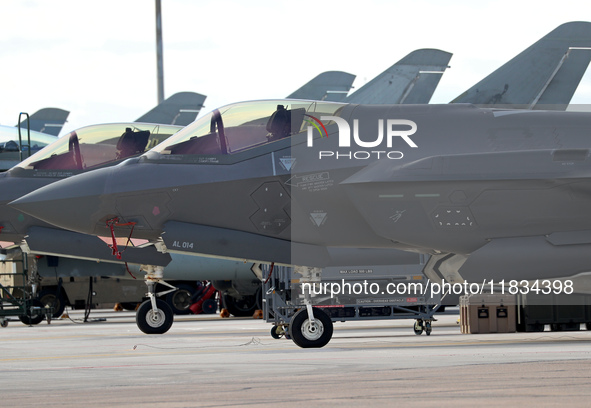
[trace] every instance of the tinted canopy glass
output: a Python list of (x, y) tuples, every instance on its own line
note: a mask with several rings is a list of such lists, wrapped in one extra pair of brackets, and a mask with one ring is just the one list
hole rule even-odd
[(24, 169), (51, 170), (82, 170), (89, 169), (137, 155), (148, 150), (172, 135), (183, 127), (178, 126), (136, 123), (123, 123), (119, 124), (104, 124), (85, 127), (69, 133), (29, 158), (17, 165)]
[(209, 113), (185, 128), (174, 136), (152, 150), (156, 153), (174, 155), (211, 155), (232, 154), (286, 138), (305, 131), (312, 116), (317, 118), (323, 115), (332, 116), (339, 116), (339, 111), (345, 104), (325, 102), (293, 100), (271, 100), (239, 103), (226, 106)]
[[(36, 152), (55, 141), (58, 137), (34, 131), (30, 131), (30, 146), (28, 144), (28, 134), (26, 129), (21, 129), (22, 151), (27, 152), (30, 148), (31, 152)], [(0, 153), (9, 152), (19, 152), (19, 143), (18, 128), (2, 127), (0, 130)]]

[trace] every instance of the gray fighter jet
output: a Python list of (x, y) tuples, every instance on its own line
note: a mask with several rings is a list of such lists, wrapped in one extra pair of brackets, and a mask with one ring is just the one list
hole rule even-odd
[[(376, 106), (282, 100), (239, 103), (215, 110), (139, 158), (54, 183), (13, 202), (11, 206), (58, 226), (91, 235), (128, 237), (134, 227), (131, 237), (165, 245), (169, 252), (190, 252), (257, 261), (320, 266), (326, 263), (324, 247), (394, 248), (429, 253), (452, 253), (476, 259), (469, 272), (490, 271), (488, 255), (507, 249), (504, 259), (529, 259), (529, 269), (507, 272), (519, 277), (533, 272), (540, 277), (557, 273), (556, 263), (549, 263), (546, 257), (566, 261), (560, 269), (566, 275), (577, 262), (575, 245), (586, 245), (586, 230), (591, 228), (585, 217), (588, 157), (587, 136), (591, 122), (590, 113), (506, 110), (479, 108), (470, 105)], [(529, 243), (513, 253), (508, 252), (518, 242)], [(299, 259), (298, 247), (306, 254)]]
[[(185, 299), (192, 296), (190, 285), (179, 283), (183, 280), (191, 281), (215, 278), (210, 271), (215, 270), (216, 287), (223, 291), (225, 306), (236, 316), (251, 315), (257, 305), (257, 284), (253, 285), (252, 265), (236, 261), (200, 259), (198, 265), (192, 258), (190, 267), (182, 255), (176, 254), (171, 266), (171, 255), (159, 253), (152, 247), (142, 249), (133, 247), (122, 249), (128, 243), (113, 241), (112, 250), (101, 244), (99, 238), (48, 228), (47, 224), (6, 207), (6, 203), (39, 187), (65, 177), (92, 169), (113, 165), (126, 158), (139, 154), (152, 147), (179, 130), (181, 126), (165, 126), (143, 123), (121, 123), (86, 127), (70, 133), (39, 153), (15, 167), (0, 179), (2, 187), (0, 217), (4, 232), (0, 238), (0, 246), (16, 257), (21, 253), (10, 249), (19, 247), (26, 235), (27, 241), (23, 247), (26, 253), (51, 256), (72, 257), (78, 259), (77, 267), (72, 269), (71, 262), (61, 262), (56, 258), (32, 259), (41, 275), (46, 270), (52, 270), (52, 277), (67, 277), (70, 272), (80, 276), (80, 270), (94, 271), (103, 276), (109, 275), (108, 270), (112, 270), (114, 275), (119, 277), (126, 269), (112, 264), (125, 262), (150, 264), (150, 268), (167, 266), (166, 277), (171, 283), (184, 289), (166, 296), (175, 314), (186, 311), (176, 304), (176, 298)], [(173, 96), (139, 119), (151, 119), (162, 122), (182, 123), (189, 115), (196, 116), (195, 109), (185, 112), (183, 108), (194, 106), (199, 108), (205, 97), (194, 93), (180, 93)], [(320, 74), (294, 93), (303, 96), (330, 96), (334, 90), (342, 91), (346, 95), (354, 79), (352, 75), (334, 71)], [(419, 50), (413, 53), (422, 57), (421, 66), (413, 67), (408, 60), (400, 69), (401, 74), (409, 70), (418, 70), (426, 64), (438, 64), (444, 54), (445, 64), (452, 55), (436, 50)], [(58, 285), (53, 292), (44, 290), (45, 299), (54, 306), (56, 315), (60, 315), (65, 303)], [(361, 89), (375, 89), (381, 87), (381, 83), (372, 82)], [(396, 75), (391, 72), (396, 65), (386, 71), (392, 80), (396, 80)], [(109, 262), (98, 266), (90, 263), (98, 260)], [(434, 88), (420, 91), (429, 95), (434, 92)], [(143, 331), (154, 332), (154, 327), (145, 327)], [(121, 255), (119, 260), (112, 257), (115, 252)], [(390, 89), (381, 96), (392, 94), (394, 89)], [(151, 293), (155, 287), (149, 281)], [(54, 267), (46, 265), (49, 259)], [(161, 325), (155, 330), (163, 330)]]
[[(431, 269), (471, 280), (483, 275), (493, 279), (568, 276), (589, 270), (585, 254), (591, 244), (585, 215), (588, 162), (587, 136), (591, 115), (586, 113), (479, 108), (471, 105), (418, 105), (376, 106), (283, 100), (235, 104), (215, 110), (143, 156), (109, 169), (100, 169), (46, 186), (12, 203), (15, 208), (67, 229), (94, 235), (142, 238), (169, 252), (182, 252), (294, 265), (324, 266), (330, 262), (327, 247), (392, 248), (434, 254)], [(569, 27), (578, 35), (569, 46), (589, 46), (590, 23), (571, 23), (560, 27), (546, 37), (563, 36)], [(506, 259), (506, 268), (491, 275), (490, 258)]]
[[(589, 162), (588, 133), (591, 126), (591, 114), (575, 112), (519, 111), (479, 108), (469, 105), (354, 105), (320, 102), (262, 101), (227, 106), (202, 118), (140, 158), (59, 181), (15, 201), (13, 207), (61, 227), (99, 236), (144, 239), (169, 252), (204, 254), (258, 262), (313, 266), (329, 265), (327, 247), (394, 248), (434, 254), (435, 267), (474, 282), (475, 277), (525, 279), (574, 275), (589, 270), (590, 226), (586, 216)], [(322, 122), (322, 137), (308, 120)], [(491, 259), (505, 267), (491, 273)], [(470, 265), (465, 275), (461, 264)]]

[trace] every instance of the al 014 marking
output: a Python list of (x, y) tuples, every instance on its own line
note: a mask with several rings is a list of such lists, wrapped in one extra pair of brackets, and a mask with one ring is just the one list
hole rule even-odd
[(192, 242), (187, 242), (185, 241), (181, 243), (180, 241), (174, 241), (172, 245), (172, 247), (187, 249), (193, 249), (194, 247), (194, 243)]

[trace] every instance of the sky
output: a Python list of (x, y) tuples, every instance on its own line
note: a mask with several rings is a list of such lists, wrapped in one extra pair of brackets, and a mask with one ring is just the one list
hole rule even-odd
[[(257, 0), (242, 1), (162, 0), (165, 98), (180, 91), (194, 91), (208, 96), (202, 114), (229, 103), (257, 99), (283, 98), (322, 71), (339, 70), (358, 75), (353, 87), (358, 88), (410, 52), (419, 48), (437, 48), (454, 54), (431, 102), (447, 103), (559, 25), (571, 21), (591, 21), (591, 2), (577, 0), (547, 1), (512, 1), (358, 0), (301, 0), (296, 2)], [(19, 112), (32, 112), (45, 107), (58, 107), (72, 112), (61, 134), (91, 124), (135, 120), (157, 104), (155, 10), (155, 0), (111, 0), (91, 1), (69, 0), (0, 0), (0, 125), (16, 125)], [(591, 104), (591, 69), (588, 69), (571, 103)]]

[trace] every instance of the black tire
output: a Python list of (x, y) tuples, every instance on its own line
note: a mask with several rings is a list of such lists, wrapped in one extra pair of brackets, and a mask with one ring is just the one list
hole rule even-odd
[(178, 290), (170, 293), (166, 296), (166, 301), (171, 308), (174, 314), (179, 315), (185, 315), (191, 313), (190, 307), (192, 303), (192, 297), (195, 293), (197, 289), (186, 284), (181, 284), (177, 285)]
[(278, 333), (279, 330), (284, 331), (279, 327), (281, 326), (273, 326), (271, 329), (270, 333), (273, 339), (281, 339), (282, 336), (283, 338), (283, 333), (281, 334)]
[(62, 294), (57, 292), (55, 289), (43, 289), (39, 294), (38, 298), (41, 303), (44, 307), (48, 307), (53, 308), (52, 318), (57, 318), (61, 317), (66, 307), (65, 300)]
[(174, 317), (173, 313), (168, 303), (163, 300), (159, 299), (156, 300), (157, 312), (153, 314), (151, 301), (148, 299), (141, 304), (136, 313), (136, 324), (141, 331), (147, 334), (162, 334), (167, 332), (172, 325)]
[(40, 312), (41, 311), (36, 311), (32, 313), (30, 309), (32, 305), (32, 307), (44, 308), (44, 306), (38, 299), (34, 299), (29, 302), (29, 306), (26, 309), (24, 315), (19, 316), (19, 320), (26, 325), (36, 325), (42, 322), (45, 318), (45, 314)]
[(203, 302), (202, 307), (202, 313), (205, 314), (214, 314), (217, 310), (218, 306), (218, 302), (214, 299), (208, 299)]
[(417, 319), (414, 324), (413, 328), (415, 335), (421, 335), (423, 332), (423, 321), (419, 319)]
[(0, 327), (5, 328), (8, 326), (8, 320), (2, 320), (0, 323)]
[(229, 295), (223, 295), (223, 303), (229, 312), (236, 317), (243, 317), (252, 316), (257, 309), (258, 309), (258, 305), (256, 295), (249, 295), (245, 296), (241, 299), (235, 298)]
[(331, 339), (333, 332), (333, 323), (329, 316), (324, 312), (317, 308), (313, 308), (313, 313), (315, 321), (313, 325), (310, 322), (306, 308), (301, 308), (292, 318), (289, 327), (289, 335), (296, 345), (303, 348), (320, 348), (325, 346)]

